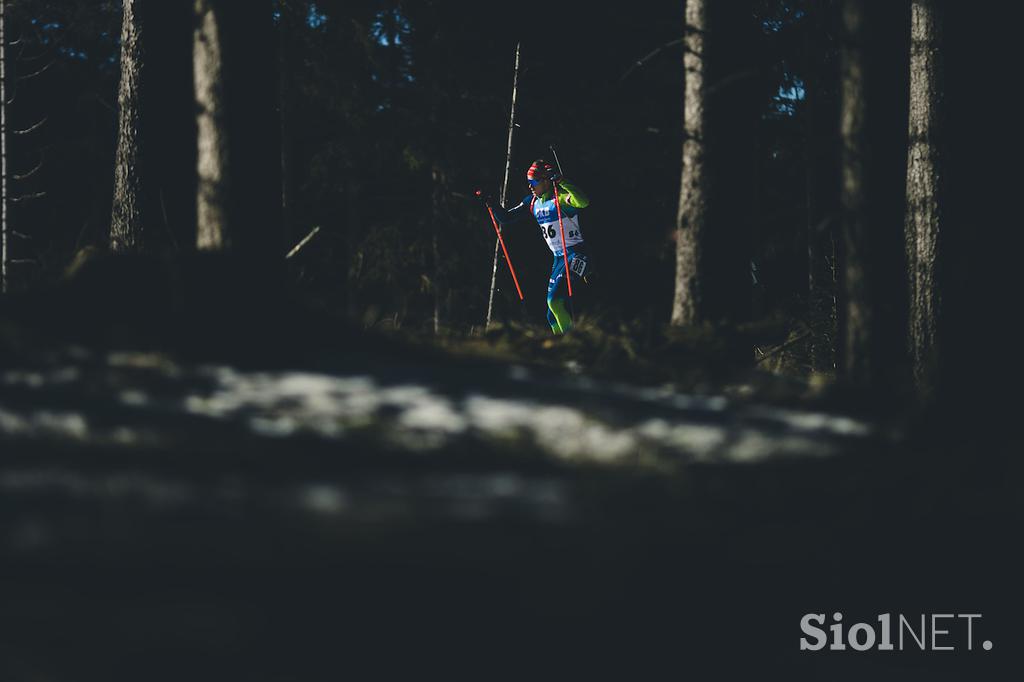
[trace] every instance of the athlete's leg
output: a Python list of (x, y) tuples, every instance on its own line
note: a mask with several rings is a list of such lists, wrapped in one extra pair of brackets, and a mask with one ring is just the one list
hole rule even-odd
[(564, 333), (570, 330), (573, 326), (572, 317), (567, 304), (567, 299), (563, 297), (558, 297), (548, 301), (549, 313), (549, 322), (552, 317), (555, 319), (558, 329), (556, 332), (553, 324), (552, 328), (555, 333)]
[(561, 255), (557, 255), (554, 259), (547, 295), (548, 312), (547, 317), (552, 330), (556, 334), (562, 334), (572, 328), (572, 316), (563, 292), (565, 275), (564, 261)]
[(547, 320), (552, 330), (556, 334), (561, 333), (561, 329), (559, 323), (558, 325), (557, 319), (550, 308), (550, 301), (549, 306), (547, 312)]

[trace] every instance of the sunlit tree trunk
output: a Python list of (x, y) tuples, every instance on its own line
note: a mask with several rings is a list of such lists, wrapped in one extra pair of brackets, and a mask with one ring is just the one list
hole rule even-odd
[(671, 325), (694, 325), (703, 315), (702, 271), (703, 261), (702, 254), (704, 234), (706, 229), (709, 181), (705, 159), (706, 128), (705, 111), (706, 88), (705, 83), (705, 34), (707, 27), (706, 0), (687, 0), (685, 14), (684, 98), (684, 135), (681, 186), (676, 225), (676, 265), (675, 292), (671, 317)]
[(752, 212), (756, 197), (754, 165), (757, 142), (757, 94), (761, 68), (755, 61), (759, 53), (760, 37), (750, 2), (738, 0), (728, 4), (689, 0), (686, 5), (684, 72), (684, 137), (680, 196), (676, 226), (676, 280), (671, 323), (676, 326), (705, 322), (739, 322), (749, 318), (752, 294), (750, 270)]
[(909, 346), (916, 384), (925, 397), (934, 389), (937, 358), (941, 347), (943, 286), (941, 274), (943, 254), (942, 232), (944, 228), (943, 157), (942, 141), (943, 131), (942, 101), (944, 94), (942, 54), (942, 2), (934, 0), (913, 0), (911, 19), (909, 153), (907, 171), (906, 243), (910, 296), (909, 323)]
[(198, 134), (197, 245), (200, 251), (233, 253), (243, 256), (250, 264), (264, 270), (265, 282), (275, 280), (283, 268), (284, 249), (282, 236), (280, 121), (277, 111), (276, 71), (278, 67), (270, 1), (238, 3), (231, 0), (196, 0), (193, 48), (194, 80)]
[(189, 205), (194, 199), (194, 126), (188, 100), (191, 88), (191, 75), (188, 27), (190, 16), (187, 5), (149, 0), (125, 0), (123, 8), (118, 96), (118, 128), (115, 155), (115, 177), (109, 240), (113, 252), (155, 252), (178, 248), (180, 238), (190, 235), (195, 214)]
[(230, 220), (229, 194), (231, 165), (228, 145), (227, 104), (225, 94), (226, 79), (222, 37), (224, 17), (217, 10), (217, 0), (197, 0), (195, 6), (197, 16), (194, 38), (194, 78), (197, 108), (198, 140), (197, 245), (200, 250), (217, 251), (230, 249), (232, 226)]
[(145, 4), (148, 0), (124, 0), (121, 37), (120, 76), (118, 91), (118, 131), (115, 164), (115, 177), (110, 234), (110, 249), (115, 252), (136, 252), (145, 251), (148, 227), (142, 192), (145, 184), (146, 164), (145, 151), (142, 145), (142, 101), (141, 84), (146, 56), (144, 52), (147, 28), (140, 17), (139, 4)]

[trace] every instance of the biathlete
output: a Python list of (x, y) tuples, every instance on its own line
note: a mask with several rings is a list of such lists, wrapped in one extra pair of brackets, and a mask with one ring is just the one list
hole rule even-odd
[[(553, 263), (547, 291), (547, 319), (554, 334), (563, 334), (573, 327), (571, 308), (566, 295), (567, 291), (565, 266), (568, 259), (574, 292), (578, 282), (588, 276), (588, 263), (578, 217), (579, 211), (589, 205), (589, 200), (580, 189), (562, 179), (554, 167), (543, 159), (538, 159), (528, 168), (527, 179), (531, 192), (516, 206), (507, 210), (489, 199), (484, 200), (492, 209), (496, 220), (503, 225), (517, 221), (529, 215), (539, 224), (542, 236), (553, 254)], [(561, 229), (559, 222), (559, 212), (555, 197), (556, 185), (558, 203), (561, 209)], [(565, 254), (563, 254), (562, 231), (564, 227)]]

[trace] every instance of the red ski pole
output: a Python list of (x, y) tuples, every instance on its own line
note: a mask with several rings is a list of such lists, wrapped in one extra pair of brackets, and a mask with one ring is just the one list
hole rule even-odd
[(552, 180), (552, 185), (554, 192), (559, 223), (561, 236), (561, 240), (563, 248), (563, 256), (565, 267), (565, 274), (569, 297), (572, 298), (571, 276), (567, 255), (564, 228), (562, 221), (562, 216), (557, 188), (557, 184)]
[[(496, 232), (497, 236), (516, 287), (520, 300), (523, 300), (523, 295), (504, 243), (501, 232), (491, 207), (487, 205), (487, 209), (491, 218), (493, 226)], [(477, 190), (476, 195), (481, 197), (481, 191)]]

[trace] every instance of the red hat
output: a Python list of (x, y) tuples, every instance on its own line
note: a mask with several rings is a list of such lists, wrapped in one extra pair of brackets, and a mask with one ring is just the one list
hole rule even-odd
[(554, 174), (554, 169), (552, 165), (543, 159), (537, 159), (530, 167), (527, 172), (527, 179), (545, 180), (548, 179)]

